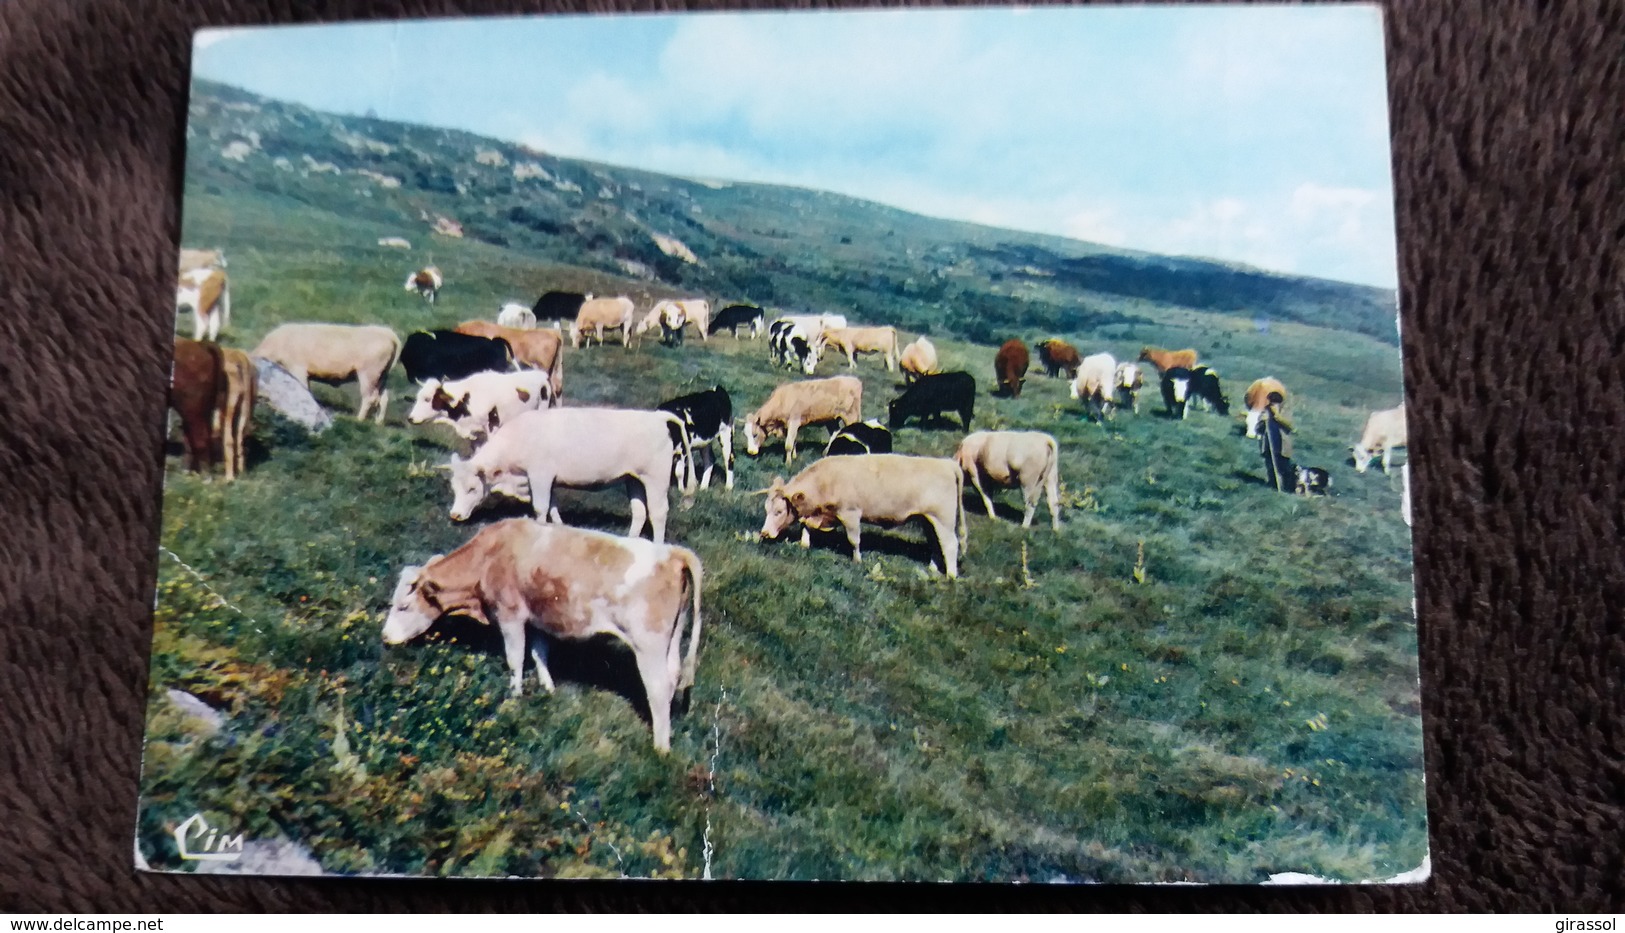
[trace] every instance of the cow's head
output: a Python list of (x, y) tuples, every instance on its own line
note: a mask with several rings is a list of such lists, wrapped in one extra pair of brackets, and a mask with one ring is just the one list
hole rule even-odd
[(823, 343), (822, 339), (809, 341), (801, 337), (794, 337), (791, 341), (793, 351), (800, 360), (805, 375), (811, 375), (815, 373)]
[(888, 418), (887, 425), (888, 429), (894, 432), (899, 430), (906, 415), (906, 408), (900, 405), (904, 397), (888, 401)]
[(1375, 455), (1374, 451), (1362, 445), (1357, 444), (1350, 448), (1354, 468), (1357, 473), (1364, 473)]
[(759, 418), (757, 413), (753, 413), (744, 420), (744, 431), (747, 455), (754, 457), (760, 454), (762, 444), (766, 437), (766, 431)]
[(805, 494), (800, 492), (790, 495), (786, 495), (786, 486), (782, 477), (775, 476), (772, 485), (761, 492), (766, 495), (766, 517), (759, 536), (764, 540), (777, 540), (798, 522), (797, 502), (805, 502)]
[[(387, 645), (397, 645), (405, 643), (427, 631), (443, 613), (438, 599), (439, 591), (438, 585), (423, 578), (426, 566), (408, 566), (403, 569), (391, 601), (391, 605), (382, 630), (382, 640)], [(430, 559), (429, 566), (442, 558), (438, 555)]]

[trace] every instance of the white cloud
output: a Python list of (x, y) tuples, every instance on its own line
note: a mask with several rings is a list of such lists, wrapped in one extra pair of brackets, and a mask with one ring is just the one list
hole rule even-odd
[(1076, 211), (1065, 217), (1060, 228), (1064, 235), (1081, 240), (1105, 245), (1122, 247), (1129, 245), (1129, 235), (1119, 219), (1115, 209), (1107, 207)]

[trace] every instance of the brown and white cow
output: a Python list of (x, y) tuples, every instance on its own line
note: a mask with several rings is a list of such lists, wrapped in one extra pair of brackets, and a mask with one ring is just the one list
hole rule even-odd
[(1250, 438), (1258, 438), (1257, 428), (1269, 403), (1269, 396), (1273, 393), (1278, 394), (1283, 402), (1288, 398), (1287, 389), (1281, 381), (1272, 376), (1266, 376), (1251, 383), (1245, 392), (1244, 399), (1247, 410), (1246, 419), (1246, 436)]
[(1143, 372), (1136, 362), (1123, 361), (1116, 368), (1114, 382), (1114, 391), (1118, 406), (1128, 405), (1134, 413), (1138, 414), (1138, 398), (1144, 384)]
[(686, 465), (679, 489), (686, 495), (695, 486), (690, 438), (682, 420), (669, 412), (616, 409), (560, 408), (522, 412), (492, 433), (486, 443), (465, 462), (454, 455), (450, 465), (454, 501), (449, 514), (454, 521), (464, 521), (493, 493), (531, 502), (538, 518), (562, 524), (562, 519), (552, 501), (554, 486), (597, 488), (625, 484), (631, 500), (631, 520), (627, 537), (637, 537), (647, 523), (656, 542), (664, 541), (674, 458), (681, 455)]
[(227, 388), (221, 349), (218, 345), (176, 337), (168, 405), (180, 415), (185, 452), (184, 465), (187, 470), (208, 474), (212, 466), (215, 417), (226, 395)]
[(861, 522), (895, 525), (920, 516), (934, 532), (942, 552), (943, 570), (950, 579), (958, 576), (958, 555), (968, 542), (962, 498), (963, 472), (954, 460), (887, 454), (864, 454), (830, 457), (815, 462), (787, 483), (779, 476), (766, 491), (766, 518), (759, 535), (765, 540), (777, 540), (798, 522), (802, 527), (801, 546), (810, 546), (809, 529), (829, 531), (842, 526), (853, 549), (853, 561), (861, 561)]
[(1172, 351), (1145, 345), (1139, 356), (1139, 360), (1151, 362), (1160, 374), (1175, 368), (1194, 369), (1198, 364), (1198, 352), (1194, 349), (1187, 349)]
[(462, 322), (455, 329), (458, 333), (504, 340), (510, 347), (514, 364), (546, 372), (549, 378), (549, 408), (561, 404), (564, 386), (563, 375), (562, 333), (551, 329), (521, 329), (495, 324), (480, 319)]
[(349, 325), (318, 323), (293, 323), (279, 326), (264, 338), (251, 355), (279, 364), (308, 388), (311, 379), (334, 385), (356, 380), (361, 394), (357, 419), (365, 419), (369, 410), (376, 406), (376, 422), (382, 424), (388, 401), (387, 379), (401, 352), (401, 340), (389, 327), (375, 325)]
[(875, 326), (871, 327), (836, 327), (826, 328), (823, 333), (825, 346), (843, 353), (849, 357), (849, 368), (855, 368), (857, 355), (861, 353), (881, 353), (888, 372), (894, 371), (898, 364), (898, 340), (895, 326)]
[(1372, 412), (1367, 419), (1360, 442), (1351, 448), (1356, 472), (1364, 473), (1371, 459), (1380, 453), (1383, 472), (1387, 474), (1390, 470), (1392, 450), (1397, 447), (1407, 447), (1407, 429), (1405, 408), (1403, 404), (1396, 408)]
[(1025, 512), (1021, 527), (1030, 528), (1041, 494), (1047, 494), (1053, 529), (1061, 528), (1058, 467), (1058, 446), (1054, 437), (1046, 433), (1030, 431), (997, 431), (993, 432), (975, 432), (966, 436), (957, 449), (955, 459), (965, 473), (971, 477), (973, 487), (981, 498), (988, 515), (994, 516), (993, 504), (984, 489), (984, 480), (1003, 486), (1018, 486), (1022, 489)]
[(1103, 424), (1114, 406), (1116, 399), (1115, 389), (1117, 370), (1116, 360), (1108, 353), (1100, 353), (1084, 357), (1080, 362), (1077, 375), (1071, 384), (1070, 397), (1083, 401), (1087, 413)]
[(1049, 338), (1036, 345), (1040, 362), (1048, 377), (1053, 378), (1065, 372), (1067, 379), (1075, 379), (1080, 361), (1080, 355), (1076, 348), (1068, 343), (1057, 338)]
[(439, 290), (443, 287), (444, 279), (437, 267), (431, 265), (418, 270), (407, 277), (404, 287), (405, 291), (415, 291), (431, 305), (435, 303)]
[(744, 427), (747, 455), (758, 456), (763, 443), (771, 434), (784, 433), (786, 463), (793, 463), (798, 430), (806, 425), (836, 421), (840, 427), (862, 421), (862, 382), (851, 375), (781, 384), (759, 409), (746, 416)]
[(599, 344), (604, 344), (604, 331), (620, 328), (624, 347), (630, 348), (633, 335), (635, 305), (629, 297), (620, 296), (612, 298), (589, 298), (583, 302), (570, 329), (572, 348), (580, 348), (583, 338), (596, 339)]
[(923, 335), (904, 348), (900, 354), (899, 367), (903, 374), (905, 384), (911, 384), (921, 376), (935, 374), (941, 371), (934, 345)]
[(178, 275), (201, 269), (224, 269), (228, 266), (222, 249), (205, 249), (183, 248), (179, 250)]
[[(402, 569), (382, 631), (385, 645), (399, 645), (419, 636), (445, 615), (462, 615), (497, 628), (502, 636), (511, 696), (523, 695), (522, 671), (528, 642), (540, 686), (550, 694), (556, 689), (547, 666), (545, 638), (528, 638), (530, 628), (560, 640), (583, 641), (603, 634), (617, 638), (631, 648), (648, 701), (654, 745), (659, 752), (669, 752), (672, 700), (694, 684), (701, 631), (702, 562), (686, 548), (520, 519), (510, 519), (487, 526), (450, 554)], [(689, 633), (687, 654), (680, 652), (685, 627)]]
[(191, 308), (194, 321), (194, 340), (217, 340), (221, 329), (230, 324), (230, 300), (229, 285), (225, 272), (216, 268), (200, 268), (181, 274), (177, 286), (176, 303), (177, 311)]
[(234, 348), (222, 348), (222, 367), (225, 383), (225, 390), (214, 419), (226, 481), (234, 480), (246, 470), (245, 441), (251, 427), (251, 420), (258, 390), (258, 369), (248, 353)]
[(422, 385), (408, 417), (411, 424), (442, 423), (450, 425), (460, 438), (479, 444), (503, 424), (510, 422), (522, 412), (551, 407), (549, 378), (545, 371), (517, 372), (481, 372), (462, 379), (444, 382), (432, 377)]

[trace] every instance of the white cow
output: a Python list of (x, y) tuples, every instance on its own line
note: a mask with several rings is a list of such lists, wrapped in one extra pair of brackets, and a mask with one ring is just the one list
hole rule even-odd
[(1054, 437), (1046, 433), (1029, 431), (998, 431), (994, 432), (975, 432), (965, 437), (956, 451), (955, 460), (970, 478), (990, 518), (994, 515), (993, 505), (983, 486), (983, 479), (1004, 486), (1021, 486), (1025, 510), (1022, 527), (1030, 528), (1041, 494), (1047, 494), (1053, 529), (1061, 528), (1058, 468), (1058, 446)]
[(1087, 413), (1091, 414), (1103, 424), (1115, 404), (1115, 393), (1117, 370), (1116, 360), (1108, 353), (1100, 353), (1084, 357), (1080, 362), (1077, 376), (1071, 384), (1070, 391), (1071, 398), (1083, 401)]
[(1396, 408), (1372, 412), (1368, 418), (1360, 442), (1351, 448), (1356, 472), (1364, 473), (1371, 459), (1380, 453), (1383, 472), (1387, 474), (1390, 470), (1392, 449), (1407, 446), (1407, 428), (1404, 404)]
[(420, 389), (408, 419), (412, 424), (443, 423), (450, 425), (460, 438), (479, 443), (503, 424), (510, 422), (521, 413), (547, 407), (551, 393), (550, 374), (543, 370), (525, 370), (517, 372), (480, 372), (463, 379), (444, 382), (435, 378), (426, 379)]
[(525, 330), (536, 329), (537, 321), (532, 309), (522, 304), (509, 302), (503, 305), (496, 318), (496, 323), (501, 326)]

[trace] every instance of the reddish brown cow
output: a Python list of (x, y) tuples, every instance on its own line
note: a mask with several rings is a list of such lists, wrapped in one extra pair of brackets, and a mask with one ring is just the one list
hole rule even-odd
[(1175, 368), (1194, 369), (1198, 364), (1198, 352), (1194, 349), (1171, 351), (1146, 345), (1142, 350), (1138, 360), (1151, 362), (1161, 374)]
[(458, 333), (501, 339), (509, 344), (515, 362), (522, 366), (547, 372), (552, 395), (548, 407), (557, 406), (562, 398), (563, 388), (563, 372), (562, 335), (560, 331), (548, 329), (523, 329), (508, 327), (481, 320), (470, 320), (459, 324), (455, 329)]
[(1026, 374), (1030, 367), (1030, 355), (1027, 347), (1020, 339), (1011, 339), (1002, 345), (995, 357), (996, 384), (1010, 397), (1019, 398)]
[(1076, 378), (1081, 359), (1079, 352), (1076, 348), (1062, 340), (1051, 338), (1036, 344), (1040, 362), (1048, 376), (1053, 378), (1064, 372), (1069, 380)]
[(169, 405), (180, 415), (186, 452), (185, 465), (189, 471), (208, 473), (213, 465), (214, 415), (223, 405), (228, 387), (221, 349), (218, 345), (176, 337)]

